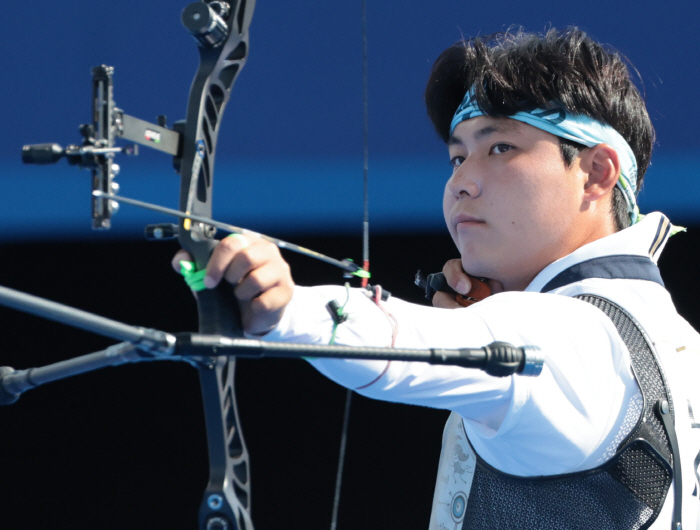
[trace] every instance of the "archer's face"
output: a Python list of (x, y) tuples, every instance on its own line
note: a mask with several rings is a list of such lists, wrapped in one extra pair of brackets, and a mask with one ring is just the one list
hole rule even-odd
[(443, 209), (448, 228), (460, 252), (464, 270), (472, 275), (500, 280), (507, 290), (521, 290), (548, 264), (576, 249), (574, 223), (582, 204), (584, 178), (576, 163), (568, 169), (562, 158), (559, 141), (555, 136), (515, 120), (482, 116), (462, 122), (456, 128), (449, 144), (449, 153), (454, 172), (445, 186)]

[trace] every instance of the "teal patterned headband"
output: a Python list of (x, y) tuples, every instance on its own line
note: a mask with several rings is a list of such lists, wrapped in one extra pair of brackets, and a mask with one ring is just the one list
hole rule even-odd
[[(617, 185), (624, 196), (632, 226), (640, 219), (636, 198), (637, 166), (635, 157), (629, 145), (619, 133), (611, 127), (586, 116), (567, 113), (563, 108), (553, 108), (549, 109), (537, 109), (525, 112), (521, 111), (507, 117), (520, 121), (559, 137), (567, 139), (584, 145), (589, 148), (604, 143), (610, 145), (616, 152), (620, 161), (621, 171)], [(466, 120), (486, 114), (477, 106), (473, 88), (468, 91), (453, 118), (450, 128), (451, 135), (457, 125)]]

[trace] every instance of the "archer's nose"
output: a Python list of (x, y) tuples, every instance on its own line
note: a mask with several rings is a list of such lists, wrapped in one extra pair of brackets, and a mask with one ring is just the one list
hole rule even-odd
[(482, 192), (481, 182), (477, 175), (472, 171), (467, 171), (464, 162), (451, 176), (447, 183), (446, 188), (450, 195), (457, 200), (464, 197), (477, 198)]

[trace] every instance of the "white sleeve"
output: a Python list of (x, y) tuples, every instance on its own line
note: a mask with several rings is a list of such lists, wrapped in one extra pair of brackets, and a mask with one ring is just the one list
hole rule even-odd
[[(372, 398), (452, 410), (464, 417), (470, 439), (481, 456), (503, 471), (527, 474), (534, 452), (543, 461), (536, 464), (538, 474), (564, 473), (588, 465), (615, 426), (635, 387), (627, 352), (612, 323), (601, 311), (587, 303), (560, 295), (520, 292), (498, 294), (466, 309), (441, 309), (412, 304), (393, 298), (383, 305), (396, 320), (398, 329), (395, 347), (436, 348), (482, 347), (495, 340), (508, 342), (516, 346), (537, 345), (546, 353), (543, 374), (535, 378), (516, 376), (497, 378), (478, 370), (413, 362), (362, 361), (317, 359), (310, 361), (318, 370), (337, 382)], [(344, 287), (326, 286), (310, 288), (297, 287), (280, 325), (265, 339), (328, 344), (332, 335), (333, 322), (325, 306), (332, 298), (344, 303), (346, 292)], [(390, 346), (392, 332), (390, 320), (362, 290), (351, 288), (346, 310), (350, 318), (338, 327), (336, 344)]]

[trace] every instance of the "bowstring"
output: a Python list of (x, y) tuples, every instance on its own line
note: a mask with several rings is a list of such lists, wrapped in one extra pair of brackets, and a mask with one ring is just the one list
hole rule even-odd
[[(366, 0), (361, 0), (362, 38), (362, 66), (363, 88), (363, 269), (369, 272), (369, 218), (368, 163), (369, 156), (368, 139), (368, 70), (367, 47), (367, 31)], [(336, 530), (344, 464), (347, 444), (350, 411), (352, 398), (352, 389), (347, 389), (346, 393), (344, 414), (334, 495), (331, 525), (329, 530)], [(367, 287), (368, 280), (365, 276), (362, 280), (362, 288)]]
[[(363, 269), (369, 273), (369, 201), (368, 178), (368, 160), (369, 156), (368, 135), (368, 70), (367, 47), (366, 6), (366, 0), (361, 0), (362, 10), (362, 26), (363, 56), (362, 60), (363, 68)], [(368, 282), (368, 278), (362, 278), (362, 287), (367, 287)]]

